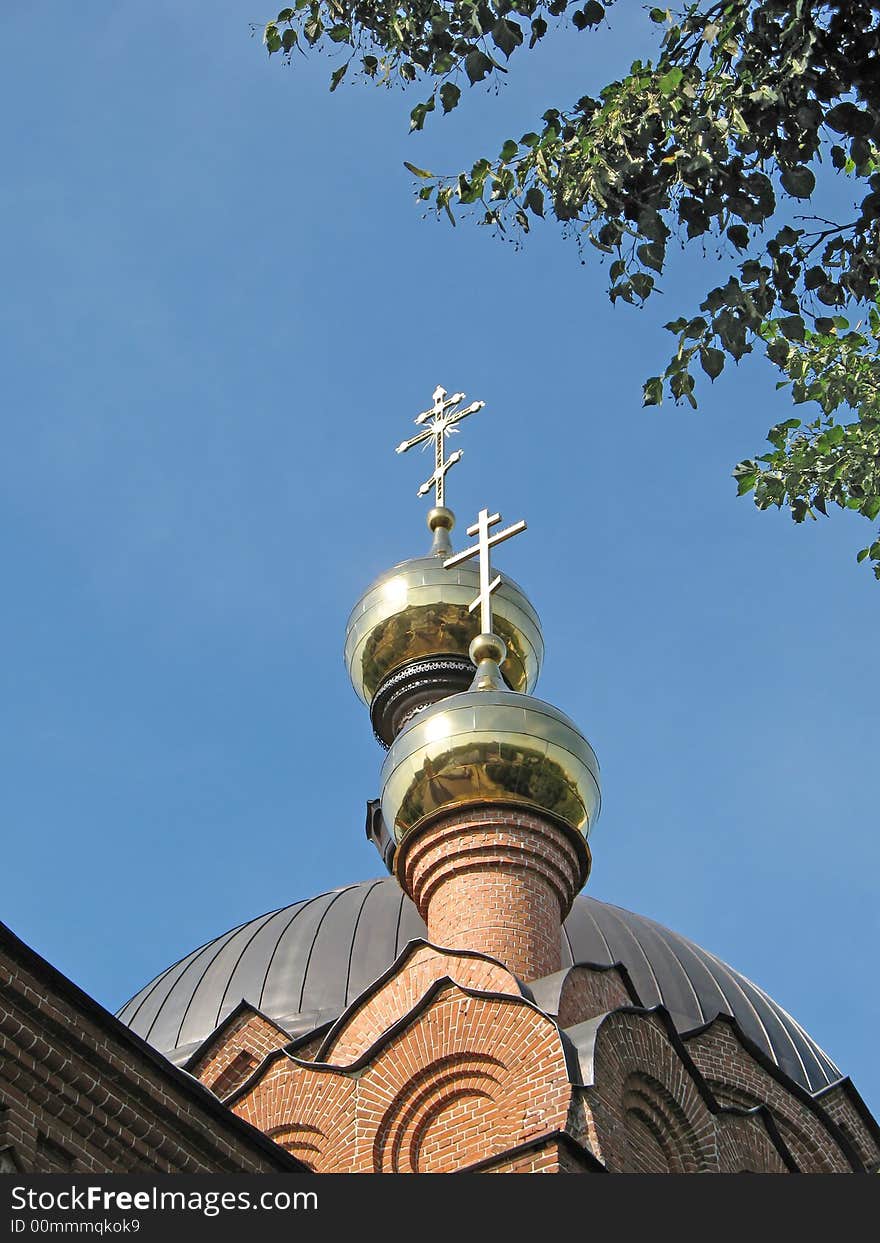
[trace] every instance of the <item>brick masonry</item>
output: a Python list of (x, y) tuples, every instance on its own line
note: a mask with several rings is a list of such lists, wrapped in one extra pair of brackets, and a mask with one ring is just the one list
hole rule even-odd
[(456, 1170), (503, 1153), (535, 1137), (566, 1126), (573, 1094), (556, 1024), (520, 997), (469, 993), (446, 979), (389, 1035), (346, 1066), (309, 1063), (281, 1053), (265, 1063), (263, 1075), (230, 1101), (232, 1108), (319, 1171), (386, 1172), (432, 1172)]
[[(765, 1067), (731, 1023), (721, 1020), (683, 1040), (663, 1013), (634, 1006), (631, 982), (621, 970), (577, 966), (537, 983), (533, 992), (550, 1008), (546, 1014), (532, 1002), (530, 989), (499, 964), (476, 954), (452, 954), (418, 942), (411, 944), (390, 971), (352, 1005), (322, 1040), (293, 1054), (276, 1050), (228, 1104), (318, 1172), (448, 1172), (475, 1169), (485, 1172), (846, 1172), (874, 1167), (880, 1157), (876, 1129), (853, 1090), (841, 1084), (820, 1105), (776, 1068)], [(859, 1151), (845, 1138), (845, 1128), (858, 1137)]]
[(561, 969), (560, 928), (586, 878), (589, 863), (584, 844), (577, 846), (573, 834), (545, 818), (518, 808), (486, 806), (459, 810), (433, 818), (405, 840), (398, 849), (395, 865), (399, 881), (414, 901), (428, 928), (428, 939), (437, 946), (477, 951), (497, 959), (523, 980), (534, 980)]
[(209, 1092), (175, 1068), (0, 924), (0, 1169), (42, 1173), (222, 1172), (226, 1173), (295, 1172), (299, 1167), (287, 1153), (225, 1110)]

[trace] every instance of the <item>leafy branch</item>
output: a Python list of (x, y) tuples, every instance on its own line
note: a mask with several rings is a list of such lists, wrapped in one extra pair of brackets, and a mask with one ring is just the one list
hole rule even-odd
[[(452, 220), (469, 213), (494, 230), (524, 237), (537, 219), (554, 219), (584, 247), (608, 258), (610, 300), (642, 306), (657, 290), (671, 240), (702, 248), (708, 238), (739, 259), (729, 279), (709, 291), (696, 313), (667, 323), (677, 346), (664, 372), (644, 383), (644, 404), (659, 405), (665, 396), (695, 406), (698, 375), (714, 379), (757, 347), (783, 372), (795, 402), (818, 402), (823, 415), (805, 426), (788, 421), (779, 445), (736, 478), (761, 508), (786, 504), (797, 522), (833, 503), (855, 509), (873, 522), (877, 515), (876, 391), (880, 369), (874, 330), (850, 330), (848, 316), (875, 315), (880, 276), (880, 0), (695, 0), (681, 10), (653, 7), (648, 16), (657, 29), (657, 55), (567, 107), (550, 107), (534, 128), (456, 175), (440, 178), (408, 162), (419, 183), (418, 198)], [(461, 104), (463, 86), (490, 80), (546, 35), (552, 20), (583, 31), (603, 23), (608, 6), (595, 0), (576, 5), (554, 0), (299, 0), (266, 26), (264, 38), (270, 54), (326, 42), (344, 49), (348, 58), (330, 77), (333, 90), (354, 61), (359, 73), (384, 84), (431, 82), (430, 94), (410, 110), (411, 129), (421, 130), (438, 103), (445, 114)], [(850, 189), (854, 208), (843, 221), (789, 214), (791, 206), (810, 202), (835, 175)], [(836, 422), (843, 407), (858, 415), (855, 423)], [(859, 558), (876, 561), (876, 541)]]

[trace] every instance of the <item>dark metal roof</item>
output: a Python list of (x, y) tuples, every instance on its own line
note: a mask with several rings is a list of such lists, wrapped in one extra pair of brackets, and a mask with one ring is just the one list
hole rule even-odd
[[(119, 1018), (156, 1048), (180, 1063), (243, 999), (296, 1035), (335, 1017), (388, 967), (409, 940), (427, 935), (416, 909), (391, 877), (341, 888), (269, 913), (237, 927), (196, 950), (158, 976), (120, 1009)], [(581, 894), (564, 926), (563, 965), (581, 962), (625, 964), (644, 1006), (665, 1005), (680, 1033), (695, 1028), (724, 1012), (734, 1017), (744, 1034), (798, 1083), (814, 1093), (841, 1078), (841, 1073), (803, 1029), (762, 990), (705, 950), (651, 920)]]

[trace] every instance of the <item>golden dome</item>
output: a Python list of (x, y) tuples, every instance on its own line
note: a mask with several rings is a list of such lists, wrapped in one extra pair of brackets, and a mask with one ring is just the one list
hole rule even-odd
[[(345, 662), (356, 693), (369, 707), (384, 679), (405, 666), (445, 655), (467, 660), (470, 643), (479, 633), (479, 614), (468, 609), (479, 589), (479, 567), (466, 563), (450, 570), (444, 569), (442, 556), (433, 555), (400, 562), (369, 586), (355, 606), (346, 626)], [(501, 668), (506, 683), (516, 691), (530, 692), (536, 684), (543, 656), (543, 641), (539, 617), (520, 587), (505, 575), (493, 597), (493, 626), (507, 646), (508, 655)]]
[(586, 838), (600, 811), (601, 799), (597, 756), (574, 724), (555, 707), (532, 697), (504, 690), (471, 690), (445, 699), (424, 710), (397, 736), (386, 757), (381, 776), (383, 820), (398, 844), (432, 814), (464, 806), (491, 803), (519, 804), (554, 817)]

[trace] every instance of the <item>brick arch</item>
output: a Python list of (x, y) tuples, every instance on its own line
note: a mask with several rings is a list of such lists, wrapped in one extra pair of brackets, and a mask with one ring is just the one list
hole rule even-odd
[(745, 1118), (722, 1114), (718, 1120), (717, 1138), (720, 1172), (725, 1173), (788, 1173), (789, 1169), (761, 1122), (754, 1118)]
[(292, 1123), (269, 1129), (267, 1133), (271, 1139), (300, 1160), (312, 1170), (321, 1169), (326, 1137), (320, 1128), (302, 1123)]
[(766, 1103), (752, 1090), (748, 1090), (740, 1085), (731, 1083), (717, 1078), (707, 1078), (706, 1082), (719, 1104), (736, 1108), (751, 1109)]
[(302, 1159), (317, 1172), (345, 1172), (352, 1169), (356, 1148), (355, 1082), (346, 1076), (320, 1074), (288, 1057), (283, 1057), (265, 1066), (262, 1077), (231, 1102), (234, 1112), (287, 1148), (283, 1135), (289, 1142), (302, 1141)]
[(436, 1060), (427, 1066), (395, 1095), (378, 1127), (373, 1145), (373, 1168), (375, 1172), (411, 1173), (427, 1172), (437, 1165), (438, 1150), (442, 1145), (444, 1134), (467, 1125), (492, 1126), (484, 1115), (496, 1113), (495, 1103), (501, 1090), (505, 1068), (502, 1062), (493, 1056), (474, 1052), (450, 1055)]
[(597, 1031), (594, 1050), (593, 1081), (583, 1096), (591, 1118), (587, 1125), (598, 1154), (611, 1172), (708, 1172), (717, 1170), (716, 1126), (703, 1081), (681, 1057), (660, 1017), (651, 1013), (621, 1010), (607, 1016)]
[(463, 993), (456, 985), (445, 985), (410, 1026), (397, 1032), (358, 1081), (359, 1106), (370, 1140), (366, 1163), (372, 1170), (391, 1168), (445, 1171), (466, 1166), (566, 1124), (572, 1092), (563, 1048), (555, 1024), (520, 998)]
[[(666, 1085), (653, 1076), (642, 1071), (635, 1071), (628, 1075), (623, 1085), (621, 1099), (626, 1126), (632, 1135), (641, 1131), (640, 1139), (647, 1142), (644, 1150), (649, 1159), (646, 1163), (652, 1168), (657, 1158), (652, 1150), (656, 1148), (662, 1168), (660, 1172), (679, 1173), (700, 1172), (710, 1167), (708, 1156), (698, 1141), (693, 1123), (678, 1100)], [(637, 1152), (642, 1145), (631, 1143), (631, 1145)]]

